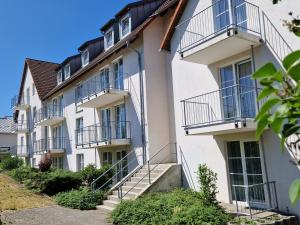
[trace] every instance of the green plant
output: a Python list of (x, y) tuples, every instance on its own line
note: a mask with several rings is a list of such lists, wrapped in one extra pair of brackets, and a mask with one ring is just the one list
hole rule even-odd
[(50, 157), (46, 155), (40, 160), (40, 161), (38, 165), (39, 168), (41, 172), (43, 172), (50, 171), (52, 163), (52, 161)]
[(221, 225), (226, 224), (229, 218), (225, 212), (219, 207), (202, 205), (202, 199), (199, 193), (189, 190), (184, 190), (178, 189), (167, 193), (155, 193), (146, 195), (135, 200), (124, 201), (112, 212), (111, 217), (114, 224), (124, 225), (151, 224), (167, 224), (171, 225), (182, 224), (200, 224)]
[(199, 165), (197, 173), (199, 184), (200, 182), (200, 194), (202, 198), (203, 204), (208, 205), (218, 206), (218, 202), (217, 200), (216, 195), (218, 193), (217, 188), (216, 182), (217, 180), (217, 174), (215, 173), (204, 164), (200, 164), (202, 165)]
[(83, 188), (79, 190), (72, 190), (68, 192), (66, 192), (58, 193), (55, 198), (57, 203), (62, 206), (75, 209), (86, 210), (93, 209), (99, 204), (101, 204), (104, 195), (103, 192), (99, 191), (94, 192), (90, 191), (91, 190), (87, 188)]
[(17, 181), (22, 183), (23, 182), (28, 179), (30, 179), (32, 174), (39, 171), (37, 169), (26, 166), (23, 166), (12, 170), (8, 172), (9, 177), (10, 176)]
[(12, 170), (22, 166), (24, 164), (23, 160), (17, 157), (10, 157), (3, 159), (3, 160), (0, 164), (0, 168), (3, 170)]
[[(102, 167), (99, 169), (98, 169), (93, 165), (91, 164), (86, 167), (80, 172), (84, 183), (88, 185), (91, 185), (92, 182), (103, 174), (105, 173), (105, 175), (97, 181), (97, 187), (99, 187), (106, 183), (114, 174), (114, 171), (112, 170), (108, 170), (110, 169), (110, 165), (106, 165)], [(107, 173), (105, 172), (108, 171)], [(107, 186), (109, 183), (108, 181), (108, 183)]]

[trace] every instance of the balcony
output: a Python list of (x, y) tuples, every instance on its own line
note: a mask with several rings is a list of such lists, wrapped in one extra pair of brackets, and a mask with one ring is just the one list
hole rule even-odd
[(118, 122), (110, 121), (102, 124), (98, 124), (86, 127), (75, 131), (76, 139), (76, 146), (79, 148), (104, 147), (121, 146), (130, 145), (131, 141), (131, 127), (129, 121), (124, 121)]
[(27, 145), (17, 145), (12, 147), (11, 148), (11, 154), (15, 156), (22, 157), (28, 157), (29, 155), (29, 146)]
[(11, 154), (11, 149), (8, 147), (0, 147), (0, 156), (3, 156)]
[(29, 131), (29, 121), (25, 121), (21, 120), (22, 121), (17, 121), (17, 122), (15, 126), (15, 131), (18, 133), (28, 133)]
[(43, 154), (48, 153), (56, 155), (57, 154), (64, 154), (64, 153), (66, 149), (67, 139), (63, 137), (57, 137), (55, 138), (41, 139), (33, 143), (33, 153), (36, 154)]
[(29, 97), (19, 97), (19, 95), (15, 96), (11, 99), (11, 107), (14, 111), (19, 110), (28, 110), (30, 106), (30, 102)]
[(38, 126), (50, 126), (58, 124), (62, 122), (63, 122), (64, 118), (63, 107), (62, 105), (47, 105), (49, 106), (45, 106), (38, 110), (34, 120), (34, 123)]
[(128, 96), (129, 94), (128, 90), (125, 88), (123, 74), (120, 79), (117, 79), (110, 83), (109, 78), (105, 80), (101, 74), (88, 80), (82, 84), (80, 91), (76, 91), (76, 102), (78, 107), (85, 108), (99, 108), (124, 99), (124, 97)]
[(235, 86), (226, 87), (222, 89), (214, 91), (187, 99), (181, 101), (183, 114), (183, 126), (187, 134), (208, 134), (215, 135), (251, 131), (255, 131), (256, 127), (254, 120), (258, 110), (258, 108), (263, 102), (256, 102), (256, 97), (259, 90), (251, 86), (247, 86), (233, 85)]
[(226, 0), (220, 0), (195, 15), (191, 18), (183, 22), (176, 27), (179, 37), (179, 53), (184, 60), (196, 63), (208, 65), (250, 49), (253, 46), (258, 46), (261, 42), (261, 28), (259, 7), (251, 3), (244, 1), (237, 1), (234, 5), (234, 1)]

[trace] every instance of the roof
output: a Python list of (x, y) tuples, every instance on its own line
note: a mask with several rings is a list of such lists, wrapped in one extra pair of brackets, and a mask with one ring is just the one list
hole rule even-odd
[(78, 49), (79, 51), (83, 51), (88, 45), (95, 43), (99, 41), (99, 42), (103, 40), (104, 39), (102, 35), (101, 37), (98, 37), (94, 39), (84, 42)]
[(44, 96), (44, 100), (45, 99), (49, 97), (57, 92), (63, 88), (66, 87), (83, 75), (87, 72), (91, 70), (98, 64), (102, 62), (109, 57), (123, 48), (127, 46), (127, 43), (129, 43), (133, 42), (144, 29), (159, 15), (179, 1), (180, 0), (165, 0), (165, 2), (151, 15), (140, 25), (127, 36), (123, 39), (118, 42), (112, 47), (106, 51), (103, 52), (92, 61), (86, 66), (74, 73), (72, 77), (62, 83), (51, 90), (48, 94)]
[(13, 118), (14, 117), (2, 117), (4, 118), (0, 118), (0, 133), (5, 133), (9, 134), (14, 132), (15, 128), (15, 124)]
[(101, 31), (103, 32), (107, 30), (109, 28), (115, 23), (115, 19), (113, 19), (115, 18), (111, 19), (100, 28)]
[(188, 0), (180, 0), (173, 15), (169, 24), (166, 32), (162, 41), (160, 48), (161, 49), (168, 51), (170, 51), (170, 46), (171, 38), (172, 38), (175, 31), (175, 28), (179, 21), (183, 13)]
[(67, 57), (60, 65), (59, 64), (55, 70), (56, 71), (57, 71), (62, 67), (68, 63), (73, 59), (77, 57), (80, 57), (80, 54), (77, 54)]

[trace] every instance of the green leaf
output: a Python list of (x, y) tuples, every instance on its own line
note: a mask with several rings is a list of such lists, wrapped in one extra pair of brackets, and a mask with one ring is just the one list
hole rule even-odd
[(300, 79), (300, 63), (297, 64), (291, 67), (288, 71), (289, 75), (296, 81), (299, 81)]
[(287, 117), (287, 115), (290, 109), (289, 105), (286, 103), (284, 104), (283, 104), (279, 106), (278, 107), (276, 110), (280, 116), (281, 117)]
[(283, 132), (282, 130), (283, 137), (288, 137), (293, 134), (297, 132), (300, 128), (300, 125), (286, 124), (285, 125), (283, 128)]
[(276, 89), (275, 89), (271, 87), (266, 87), (268, 88), (265, 88), (260, 92), (258, 96), (258, 100), (260, 100), (270, 95), (271, 94), (276, 92)]
[(286, 70), (290, 70), (289, 69), (294, 63), (300, 59), (300, 50), (298, 50), (296, 51), (291, 53), (285, 57), (282, 63)]
[(269, 110), (275, 105), (279, 103), (281, 100), (278, 98), (272, 98), (270, 99), (264, 103), (260, 110), (255, 119), (257, 121), (258, 119), (259, 121), (261, 117)]
[(261, 78), (273, 76), (272, 75), (277, 72), (276, 68), (272, 63), (268, 63), (258, 69), (253, 75), (252, 78), (255, 79)]
[(266, 127), (267, 127), (268, 123), (268, 119), (270, 115), (271, 114), (267, 114), (263, 115), (260, 119), (257, 124), (256, 133), (256, 138), (259, 139), (263, 132)]
[(283, 124), (283, 123), (285, 119), (286, 118), (276, 117), (270, 125), (272, 129), (275, 133), (279, 133)]
[(294, 180), (289, 189), (289, 194), (290, 200), (293, 205), (295, 205), (300, 198), (300, 179), (295, 179), (297, 180)]

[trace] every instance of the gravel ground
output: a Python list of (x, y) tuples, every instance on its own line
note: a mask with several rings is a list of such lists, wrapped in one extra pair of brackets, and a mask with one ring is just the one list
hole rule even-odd
[(107, 221), (108, 214), (100, 210), (83, 211), (65, 208), (58, 206), (50, 206), (48, 207), (29, 209), (18, 211), (7, 211), (2, 213), (1, 218), (5, 225), (111, 225)]

